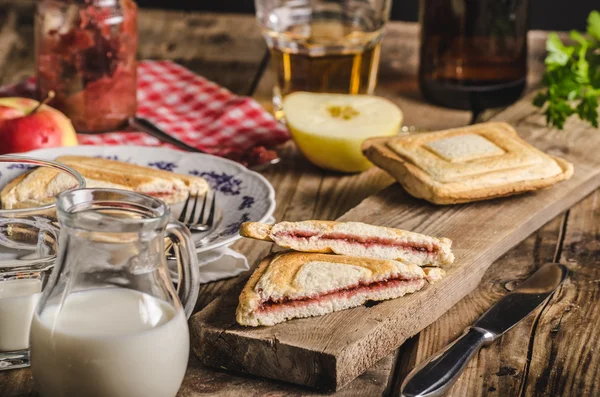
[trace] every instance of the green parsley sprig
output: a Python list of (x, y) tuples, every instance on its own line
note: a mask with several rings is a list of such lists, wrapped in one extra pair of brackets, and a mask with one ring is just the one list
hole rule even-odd
[(587, 37), (576, 31), (571, 31), (569, 37), (573, 41), (572, 45), (565, 45), (555, 32), (548, 36), (546, 47), (548, 53), (545, 59), (546, 71), (543, 77), (542, 83), (547, 89), (538, 93), (532, 102), (535, 106), (543, 108), (547, 123), (559, 129), (563, 129), (566, 119), (575, 113), (581, 119), (598, 128), (598, 100), (600, 96), (600, 12), (592, 11), (587, 19)]

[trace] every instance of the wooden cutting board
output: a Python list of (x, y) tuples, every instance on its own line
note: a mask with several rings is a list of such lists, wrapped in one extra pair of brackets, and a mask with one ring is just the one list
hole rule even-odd
[(294, 320), (271, 327), (245, 328), (236, 324), (234, 315), (239, 293), (244, 283), (213, 302), (190, 320), (193, 350), (205, 365), (296, 383), (326, 390), (338, 390), (380, 359), (388, 355), (408, 338), (426, 327), (476, 287), (487, 268), (500, 256), (543, 225), (600, 186), (600, 131), (577, 121), (568, 123), (565, 132), (554, 131), (545, 127), (543, 118), (527, 98), (497, 116), (495, 120), (509, 122), (515, 126), (520, 135), (535, 146), (551, 154), (562, 156), (575, 164), (575, 174), (570, 180), (541, 191), (513, 197), (455, 206), (435, 206), (410, 197), (397, 183), (367, 199), (338, 220), (357, 221), (406, 229), (436, 236), (446, 236), (454, 241), (455, 263), (446, 269), (447, 275), (443, 280), (414, 294), (397, 299), (335, 313), (315, 318)]

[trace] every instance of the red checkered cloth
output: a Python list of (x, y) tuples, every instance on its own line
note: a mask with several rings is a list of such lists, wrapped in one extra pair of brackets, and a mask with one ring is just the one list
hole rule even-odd
[[(248, 97), (241, 97), (171, 61), (143, 61), (138, 64), (138, 115), (151, 121), (168, 133), (192, 146), (215, 155), (234, 157), (231, 153), (242, 153), (260, 147), (272, 147), (288, 140), (289, 136), (287, 129), (253, 99)], [(121, 145), (170, 146), (142, 132), (120, 131), (95, 135), (77, 134), (81, 145)], [(0, 96), (12, 96), (35, 97), (35, 80), (31, 78), (21, 83), (0, 88)]]

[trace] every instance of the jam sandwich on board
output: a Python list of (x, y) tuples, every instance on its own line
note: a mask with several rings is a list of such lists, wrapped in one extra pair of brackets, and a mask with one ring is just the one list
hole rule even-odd
[(496, 259), (561, 212), (566, 210), (600, 186), (600, 159), (596, 154), (600, 148), (600, 136), (596, 130), (582, 123), (575, 123), (567, 133), (546, 129), (543, 118), (526, 98), (495, 117), (495, 121), (504, 121), (514, 126), (522, 139), (547, 153), (560, 156), (574, 165), (575, 172), (571, 178), (552, 187), (516, 196), (463, 204), (440, 206), (412, 197), (397, 183), (367, 199), (341, 217), (338, 221), (356, 221), (408, 230), (432, 236), (442, 236), (453, 240), (454, 263), (445, 267), (446, 276), (436, 283), (399, 299), (385, 301), (369, 307), (361, 306), (315, 318), (296, 319), (269, 327), (243, 327), (236, 322), (236, 311), (241, 290), (246, 280), (190, 319), (192, 345), (195, 353), (205, 365), (237, 372), (251, 374), (327, 390), (340, 389), (379, 360), (390, 354), (407, 339), (429, 325), (476, 287), (487, 269)]

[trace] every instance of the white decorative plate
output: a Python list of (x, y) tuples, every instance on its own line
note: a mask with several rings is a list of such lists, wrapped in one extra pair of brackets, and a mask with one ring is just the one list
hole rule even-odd
[[(275, 193), (271, 184), (261, 175), (233, 161), (210, 155), (185, 152), (166, 148), (131, 146), (77, 146), (35, 150), (21, 155), (51, 160), (63, 155), (79, 155), (112, 159), (179, 173), (201, 176), (206, 179), (216, 193), (217, 219), (216, 225), (211, 231), (193, 235), (199, 253), (230, 244), (240, 238), (238, 231), (241, 224), (246, 221), (266, 222), (271, 216), (275, 208)], [(23, 171), (19, 167), (19, 163), (0, 167), (0, 188)], [(172, 213), (176, 218), (181, 210), (182, 204), (172, 206)]]

